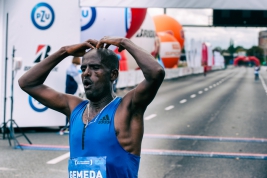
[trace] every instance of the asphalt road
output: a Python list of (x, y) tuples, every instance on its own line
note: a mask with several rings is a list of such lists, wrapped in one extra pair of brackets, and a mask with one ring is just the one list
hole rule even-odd
[[(267, 155), (266, 141), (267, 135), (267, 122), (266, 113), (267, 99), (265, 81), (267, 84), (267, 71), (261, 70), (262, 80), (254, 81), (253, 68), (235, 68), (208, 73), (206, 77), (202, 75), (190, 76), (173, 80), (165, 81), (161, 87), (155, 99), (149, 106), (145, 114), (145, 133), (143, 141), (139, 177), (144, 178), (222, 178), (262, 178), (267, 177), (267, 160), (263, 160)], [(28, 178), (48, 178), (46, 177), (56, 178), (67, 177), (67, 156), (53, 164), (46, 163), (69, 152), (67, 151), (20, 150), (10, 148), (7, 140), (0, 140), (0, 177), (3, 178), (23, 177)], [(25, 130), (27, 135), (34, 144), (59, 145), (68, 145), (68, 135), (61, 136), (57, 134), (57, 128), (53, 128), (35, 129), (34, 128)], [(22, 136), (18, 139), (20, 143), (28, 143)], [(262, 138), (261, 142), (256, 142), (258, 138)], [(244, 156), (250, 155), (249, 160)]]

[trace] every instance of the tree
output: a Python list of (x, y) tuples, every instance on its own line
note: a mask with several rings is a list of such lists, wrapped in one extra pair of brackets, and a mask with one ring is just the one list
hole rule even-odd
[(234, 52), (235, 54), (234, 42), (231, 38), (230, 40), (230, 44), (227, 50), (228, 50), (228, 51), (233, 57)]
[(261, 48), (257, 46), (252, 46), (251, 48), (247, 50), (247, 56), (254, 56), (258, 58), (260, 60), (261, 64), (264, 62), (264, 50)]
[(245, 52), (248, 50), (246, 49), (242, 46), (239, 46), (235, 47), (235, 51), (234, 49), (235, 53), (246, 51)]
[(223, 49), (220, 47), (218, 46), (214, 48), (213, 51), (213, 52), (216, 51), (222, 53)]

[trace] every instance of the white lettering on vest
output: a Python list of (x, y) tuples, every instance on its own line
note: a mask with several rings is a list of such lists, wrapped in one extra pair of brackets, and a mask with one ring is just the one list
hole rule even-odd
[(97, 174), (95, 171), (91, 170), (92, 171), (70, 171), (69, 173), (69, 177), (72, 178), (103, 178), (103, 177), (100, 170), (97, 171)]

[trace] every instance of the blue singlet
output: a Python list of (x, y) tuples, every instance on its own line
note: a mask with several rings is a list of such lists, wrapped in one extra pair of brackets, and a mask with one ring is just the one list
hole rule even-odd
[(73, 111), (71, 115), (70, 124), (70, 132), (69, 136), (70, 148), (70, 158), (97, 156), (107, 156), (106, 162), (107, 178), (137, 178), (140, 160), (140, 157), (132, 154), (124, 150), (118, 141), (116, 136), (114, 122), (114, 116), (117, 109), (122, 99), (119, 96), (110, 103), (93, 119), (89, 123), (85, 131), (84, 140), (84, 149), (82, 149), (82, 137), (84, 125), (82, 119), (83, 112), (84, 112), (89, 101), (84, 101), (79, 104)]

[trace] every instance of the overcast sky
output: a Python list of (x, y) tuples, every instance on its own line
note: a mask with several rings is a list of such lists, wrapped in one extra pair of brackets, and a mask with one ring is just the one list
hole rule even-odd
[[(221, 46), (224, 49), (228, 47), (230, 42), (231, 37), (234, 41), (234, 46), (242, 46), (246, 48), (249, 48), (254, 45), (258, 45), (258, 33), (263, 30), (267, 30), (267, 28), (245, 28), (237, 27), (239, 28), (227, 27), (228, 28), (222, 27), (213, 27), (207, 28), (201, 27), (195, 28), (197, 27), (184, 27), (185, 37), (187, 41), (192, 39), (204, 41), (211, 43), (213, 47)], [(174, 18), (182, 25), (212, 25), (212, 9), (167, 9), (167, 15), (168, 15)], [(151, 16), (163, 14), (165, 10), (158, 8), (149, 8), (148, 11)]]

